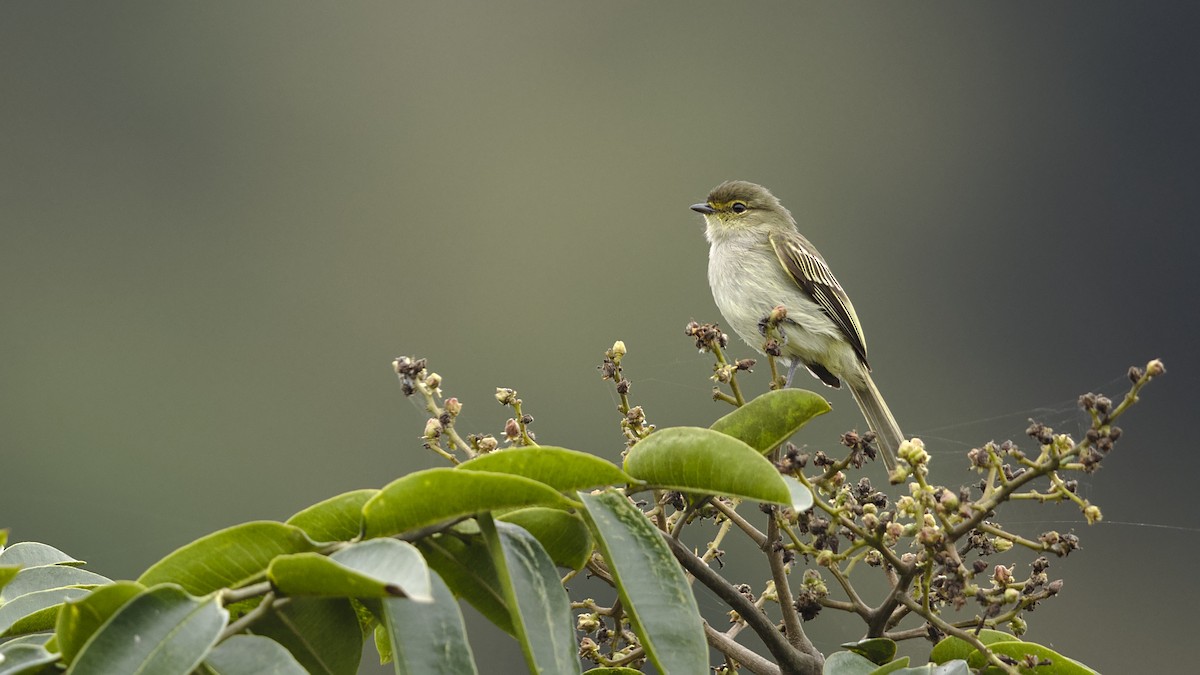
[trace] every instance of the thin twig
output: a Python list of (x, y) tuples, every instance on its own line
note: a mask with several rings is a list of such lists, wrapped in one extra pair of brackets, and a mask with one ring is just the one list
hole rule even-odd
[(768, 559), (788, 639), (792, 646), (807, 654), (813, 654), (817, 651), (807, 637), (802, 627), (799, 615), (795, 607), (783, 559), (784, 550), (779, 539), (778, 515), (773, 509), (769, 516), (767, 536), (767, 545), (763, 547)]
[(757, 529), (731, 507), (725, 504), (718, 499), (713, 499), (711, 502), (713, 506), (735, 524), (761, 548), (765, 543), (767, 539), (766, 535)]
[(804, 654), (792, 646), (769, 619), (732, 585), (706, 564), (689, 549), (679, 542), (664, 535), (663, 539), (667, 542), (676, 558), (685, 569), (738, 613), (763, 641), (786, 675), (816, 675), (820, 673), (823, 659), (815, 656)]
[(716, 650), (734, 659), (745, 668), (756, 675), (780, 675), (780, 668), (768, 660), (715, 629), (705, 621), (703, 625), (707, 641)]

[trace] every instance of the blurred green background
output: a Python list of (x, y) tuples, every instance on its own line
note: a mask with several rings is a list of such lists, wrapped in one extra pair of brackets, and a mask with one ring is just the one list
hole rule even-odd
[[(1050, 569), (1068, 581), (1061, 597), (1030, 615), (1031, 635), (1107, 673), (1175, 670), (1194, 623), (1197, 453), (1187, 431), (1195, 393), (1200, 152), (1200, 12), (1194, 3), (424, 3), (4, 3), (0, 15), (0, 521), (14, 537), (50, 542), (113, 577), (132, 577), (162, 555), (204, 533), (248, 519), (280, 519), (322, 498), (439, 464), (417, 441), (426, 416), (402, 397), (389, 363), (396, 354), (423, 355), (465, 405), (460, 429), (500, 434), (506, 414), (492, 399), (493, 386), (517, 387), (541, 440), (617, 458), (621, 445), (611, 389), (594, 370), (605, 348), (623, 338), (634, 399), (657, 425), (705, 424), (726, 411), (708, 400), (710, 366), (681, 333), (687, 320), (720, 320), (708, 292), (701, 218), (687, 209), (719, 181), (736, 177), (767, 184), (792, 211), (846, 286), (864, 322), (877, 381), (907, 433), (922, 436), (944, 467), (963, 468), (962, 452), (992, 438), (1020, 438), (1030, 416), (1076, 432), (1075, 396), (1089, 389), (1122, 394), (1126, 367), (1162, 356), (1169, 370), (1122, 425), (1127, 434), (1100, 473), (1083, 481), (1084, 494), (1104, 509), (1106, 524), (1088, 529), (1069, 506), (1037, 508), (1015, 527), (1033, 535), (1050, 528), (1080, 533), (1084, 550)], [(799, 440), (824, 449), (861, 420), (849, 396), (804, 379), (836, 406)], [(472, 637), (489, 673), (524, 672), (516, 646), (477, 626)], [(815, 637), (824, 650), (860, 635), (854, 623), (816, 622)], [(759, 565), (738, 580), (759, 581), (768, 573)]]

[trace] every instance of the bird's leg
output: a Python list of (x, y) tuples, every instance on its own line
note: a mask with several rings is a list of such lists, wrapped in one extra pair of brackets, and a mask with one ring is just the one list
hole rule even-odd
[(785, 382), (784, 388), (790, 387), (794, 375), (796, 371), (801, 364), (800, 360), (795, 360), (789, 365)]

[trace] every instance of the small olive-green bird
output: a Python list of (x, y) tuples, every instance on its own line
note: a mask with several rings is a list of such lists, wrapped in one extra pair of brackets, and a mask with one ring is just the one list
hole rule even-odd
[(690, 206), (704, 216), (710, 248), (708, 274), (714, 300), (729, 326), (750, 346), (762, 353), (765, 321), (775, 307), (783, 305), (788, 313), (780, 329), (783, 335), (782, 360), (788, 367), (787, 384), (801, 364), (824, 383), (837, 389), (844, 380), (876, 436), (887, 470), (895, 469), (895, 456), (904, 436), (871, 377), (864, 335), (851, 301), (817, 249), (800, 233), (790, 212), (763, 186), (743, 181), (726, 181), (710, 191), (706, 202)]

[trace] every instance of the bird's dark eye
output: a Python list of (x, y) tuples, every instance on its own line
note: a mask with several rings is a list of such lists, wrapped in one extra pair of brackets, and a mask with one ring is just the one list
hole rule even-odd
[(744, 213), (747, 209), (747, 205), (742, 202), (734, 202), (731, 206), (731, 210), (735, 213)]

